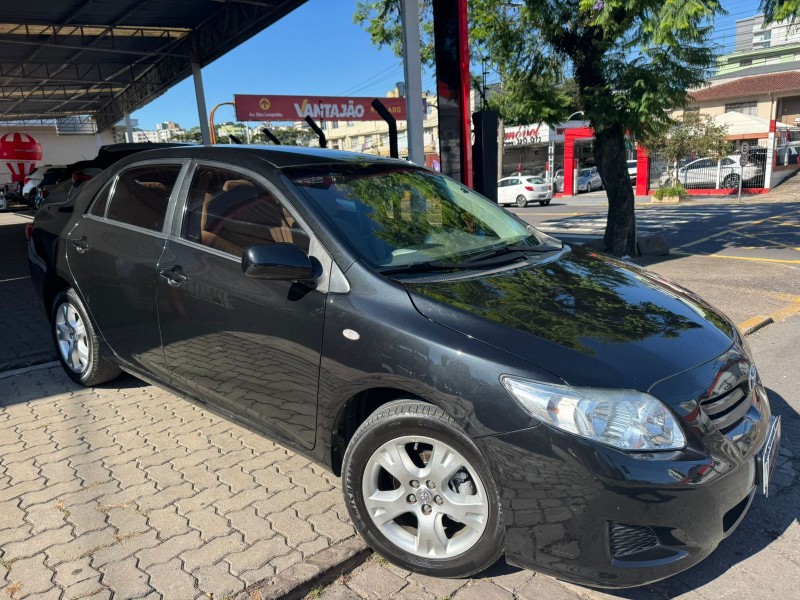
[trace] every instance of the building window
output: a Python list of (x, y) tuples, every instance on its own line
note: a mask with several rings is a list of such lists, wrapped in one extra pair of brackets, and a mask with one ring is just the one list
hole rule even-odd
[(751, 66), (752, 64), (752, 59), (744, 59), (739, 62), (739, 66), (742, 67)]
[(751, 101), (749, 102), (744, 102), (728, 104), (725, 105), (725, 112), (739, 112), (746, 115), (757, 116), (757, 101)]

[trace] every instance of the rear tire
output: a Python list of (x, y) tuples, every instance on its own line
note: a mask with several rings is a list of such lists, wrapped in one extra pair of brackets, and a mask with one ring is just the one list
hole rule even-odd
[(522, 195), (519, 195), (516, 199), (516, 203), (518, 207), (522, 208), (526, 207), (528, 203), (526, 198)]
[(739, 181), (739, 176), (736, 174), (729, 174), (724, 178), (723, 183), (723, 188), (734, 188), (738, 189)]
[(54, 344), (60, 362), (67, 375), (75, 382), (88, 387), (99, 385), (117, 378), (122, 372), (120, 368), (103, 355), (98, 337), (82, 301), (74, 289), (69, 288), (56, 295), (51, 312), (51, 321)]
[(489, 467), (475, 444), (446, 413), (432, 405), (412, 400), (401, 400), (387, 403), (370, 416), (357, 430), (348, 446), (344, 457), (342, 482), (346, 504), (351, 518), (359, 532), (374, 550), (399, 567), (429, 576), (453, 578), (467, 577), (484, 570), (496, 562), (504, 551), (504, 526), (498, 490)]
[(587, 193), (591, 193), (592, 191), (592, 187), (591, 183), (587, 183), (586, 190)]

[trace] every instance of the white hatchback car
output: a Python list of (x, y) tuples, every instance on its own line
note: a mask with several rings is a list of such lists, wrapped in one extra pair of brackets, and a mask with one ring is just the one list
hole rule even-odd
[(549, 205), (553, 195), (552, 185), (548, 183), (541, 177), (525, 176), (510, 176), (502, 179), (498, 181), (498, 204), (502, 205), (511, 204), (515, 204), (519, 207), (525, 207), (530, 202), (538, 202), (543, 206)]

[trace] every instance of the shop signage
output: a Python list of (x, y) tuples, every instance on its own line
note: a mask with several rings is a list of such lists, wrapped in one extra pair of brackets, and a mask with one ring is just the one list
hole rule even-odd
[[(267, 95), (244, 95), (236, 94), (234, 98), (237, 121), (296, 121), (310, 117), (316, 121), (369, 121), (382, 119), (372, 106), (373, 97), (346, 97)], [(406, 98), (379, 98), (396, 120), (406, 120)], [(427, 114), (425, 98), (423, 98), (423, 114)]]

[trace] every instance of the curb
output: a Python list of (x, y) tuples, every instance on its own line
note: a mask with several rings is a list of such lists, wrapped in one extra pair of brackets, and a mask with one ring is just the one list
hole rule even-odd
[(295, 564), (271, 578), (252, 585), (236, 596), (236, 600), (271, 600), (275, 599), (292, 600), (304, 598), (312, 589), (329, 584), (343, 573), (351, 571), (364, 562), (373, 553), (361, 536), (356, 536), (341, 543), (316, 553), (301, 563)]
[(41, 370), (46, 370), (54, 367), (60, 364), (57, 360), (48, 362), (25, 366), (10, 370), (0, 372), (0, 380)]
[(773, 318), (770, 316), (756, 316), (750, 319), (749, 319), (738, 325), (739, 328), (743, 336), (747, 336), (774, 322)]

